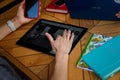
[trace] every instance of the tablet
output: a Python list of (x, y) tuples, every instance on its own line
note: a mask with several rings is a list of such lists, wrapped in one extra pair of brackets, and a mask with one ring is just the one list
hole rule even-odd
[(25, 35), (17, 41), (17, 44), (22, 46), (30, 48), (36, 50), (43, 52), (47, 54), (54, 55), (54, 51), (53, 53), (52, 48), (49, 41), (45, 35), (46, 32), (50, 33), (55, 40), (57, 36), (58, 35), (62, 35), (62, 34), (65, 29), (70, 30), (73, 32), (74, 32), (75, 37), (74, 38), (72, 47), (70, 53), (72, 50), (78, 42), (83, 36), (86, 32), (88, 29), (83, 27), (71, 25), (70, 24), (66, 24), (58, 22), (48, 20), (42, 19), (40, 19)]

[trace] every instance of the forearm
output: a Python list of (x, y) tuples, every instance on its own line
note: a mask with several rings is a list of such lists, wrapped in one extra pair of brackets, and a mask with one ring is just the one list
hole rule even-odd
[(60, 56), (56, 57), (55, 68), (53, 74), (51, 78), (51, 80), (67, 80), (68, 76), (68, 54), (63, 55), (65, 54), (62, 55), (64, 56)]
[[(10, 33), (12, 32), (8, 25), (7, 24), (6, 22), (5, 25), (4, 23), (1, 27), (0, 25), (0, 41), (2, 39)], [(19, 22), (17, 18), (15, 17), (12, 19), (11, 20), (14, 25), (16, 29), (20, 27), (22, 24), (20, 23)]]
[(74, 33), (72, 33), (72, 35), (70, 30), (64, 30), (62, 37), (61, 35), (58, 35), (55, 41), (54, 38), (48, 33), (46, 33), (46, 35), (49, 40), (53, 50), (55, 53), (55, 62), (56, 60), (55, 67), (53, 73), (53, 74), (50, 80), (67, 80), (68, 78), (68, 60), (69, 54), (68, 53), (70, 52), (74, 38)]

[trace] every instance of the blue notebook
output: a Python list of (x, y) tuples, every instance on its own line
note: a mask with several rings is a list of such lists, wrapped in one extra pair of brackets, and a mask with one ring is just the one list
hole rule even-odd
[(71, 17), (74, 18), (86, 19), (90, 19), (105, 20), (120, 20), (120, 19), (118, 19), (115, 15), (119, 10), (120, 12), (120, 0), (65, 0), (65, 2), (66, 4)]
[(108, 78), (112, 76), (117, 72), (120, 70), (120, 36), (117, 36), (113, 38), (101, 46), (91, 51), (87, 54), (83, 56), (83, 61), (97, 74), (102, 80), (106, 80)]

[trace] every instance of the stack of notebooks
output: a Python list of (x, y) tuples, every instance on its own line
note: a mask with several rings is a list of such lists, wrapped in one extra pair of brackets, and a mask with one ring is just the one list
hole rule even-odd
[[(106, 80), (110, 77), (114, 75), (114, 74), (120, 70), (120, 43), (119, 45), (120, 41), (120, 36), (111, 37), (109, 36), (105, 36), (101, 35), (102, 36), (97, 38), (98, 39), (93, 39), (97, 41), (99, 40), (100, 41), (104, 41), (103, 44), (102, 42), (100, 46), (99, 44), (99, 47), (93, 49), (87, 52), (88, 51), (84, 51), (88, 49), (87, 48), (83, 51), (87, 53), (83, 55), (82, 55), (80, 59), (77, 62), (77, 67), (79, 66), (80, 68), (80, 61), (84, 62), (85, 65), (89, 67), (87, 68), (86, 66), (86, 70), (87, 69), (91, 71), (94, 71), (102, 80)], [(99, 34), (93, 34), (88, 44), (87, 45), (87, 46), (91, 44), (89, 43), (92, 43), (93, 38), (95, 35), (99, 36), (98, 35), (101, 36)], [(91, 47), (93, 47), (92, 45)], [(104, 40), (103, 39), (104, 37)]]
[(93, 71), (94, 70), (90, 69), (82, 59), (83, 56), (87, 54), (92, 50), (102, 45), (111, 39), (113, 38), (110, 36), (103, 35), (99, 34), (92, 34), (84, 49), (82, 52), (82, 53), (77, 62), (77, 68), (79, 68), (84, 69), (89, 71)]

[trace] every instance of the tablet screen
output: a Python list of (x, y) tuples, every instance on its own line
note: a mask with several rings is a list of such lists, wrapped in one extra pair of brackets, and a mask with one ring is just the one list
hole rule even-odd
[(45, 53), (52, 55), (54, 55), (54, 52), (53, 52), (50, 44), (49, 41), (45, 35), (46, 32), (50, 33), (55, 40), (57, 36), (58, 35), (62, 35), (62, 34), (65, 29), (70, 30), (73, 32), (74, 32), (75, 37), (74, 38), (73, 44), (71, 50), (72, 52), (72, 50), (80, 39), (81, 39), (84, 34), (86, 33), (87, 29), (87, 28), (80, 27), (68, 24), (61, 23), (53, 21), (42, 19), (41, 19), (25, 34), (17, 43), (17, 44), (33, 49), (44, 52)]

